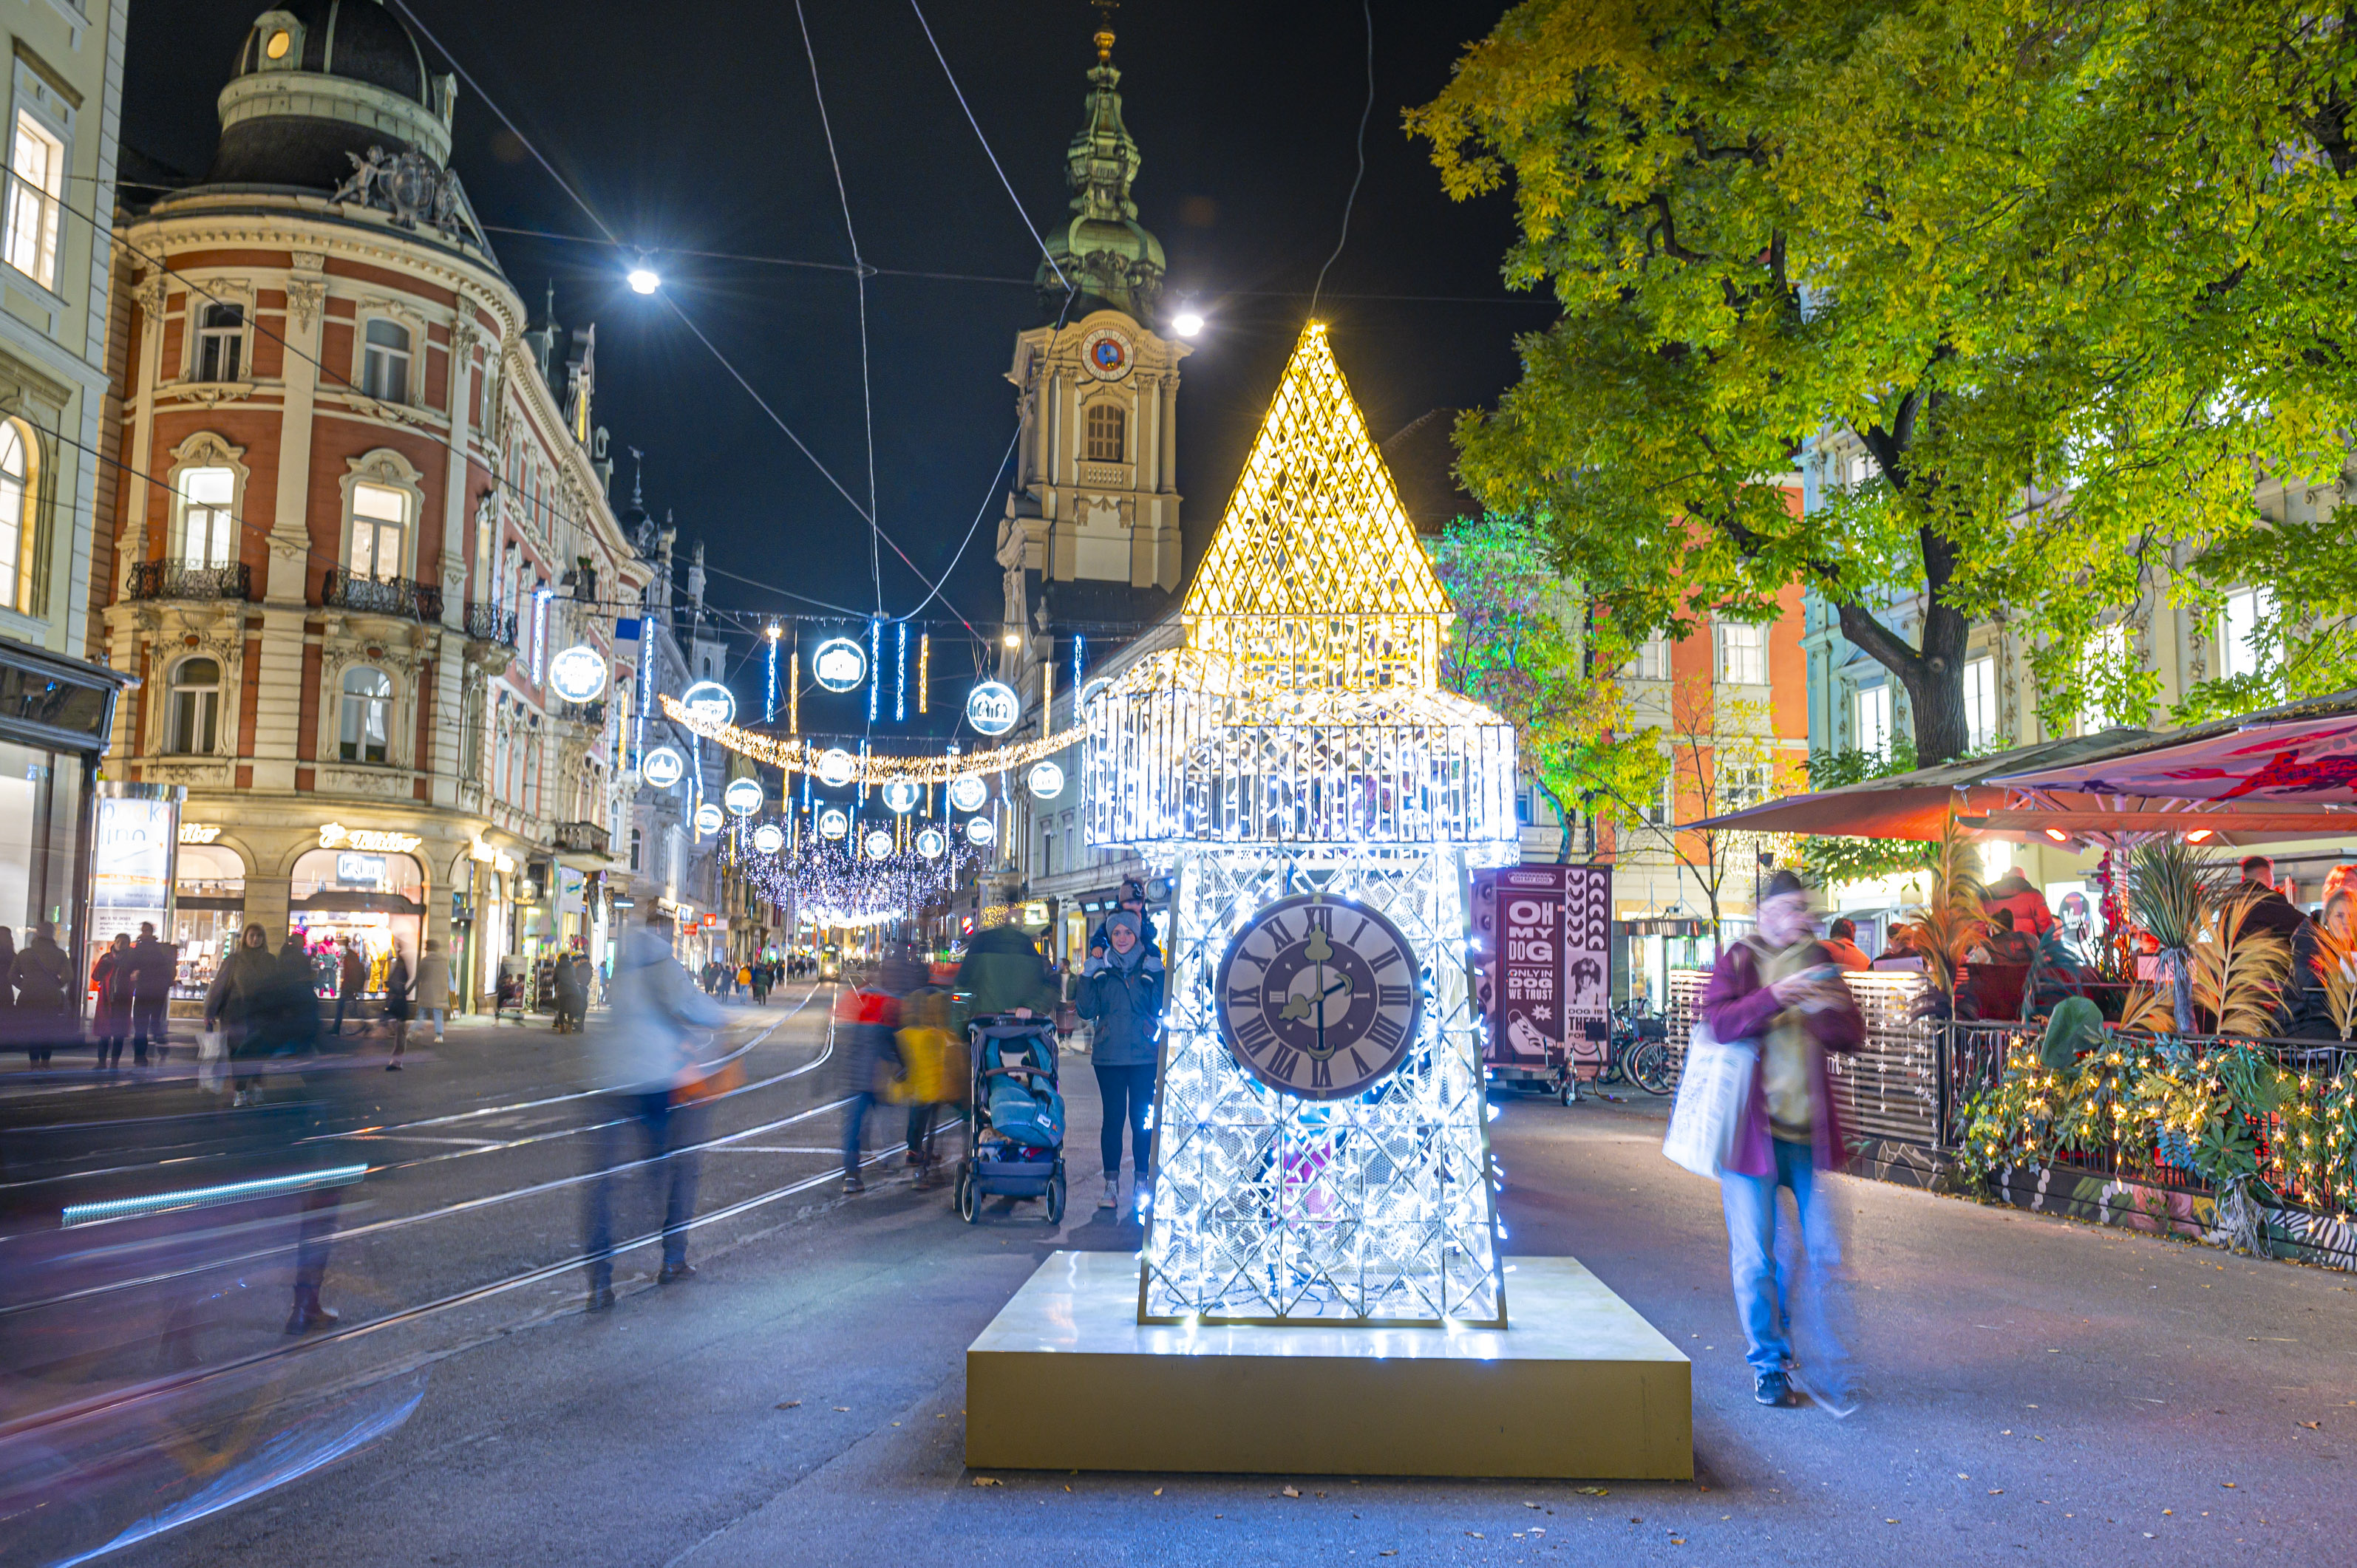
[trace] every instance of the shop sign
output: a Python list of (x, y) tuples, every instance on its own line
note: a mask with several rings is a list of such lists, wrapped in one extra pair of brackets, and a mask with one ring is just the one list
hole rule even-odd
[(400, 832), (350, 829), (332, 822), (321, 825), (318, 831), (318, 847), (324, 849), (348, 849), (383, 854), (408, 854), (416, 850), (423, 841), (419, 835)]
[(386, 863), (382, 855), (354, 853), (339, 853), (337, 857), (337, 878), (339, 883), (355, 884), (380, 889), (385, 885)]
[(219, 824), (200, 823), (183, 822), (178, 828), (178, 842), (183, 844), (209, 845), (216, 843), (222, 829)]
[(1027, 926), (1044, 926), (1049, 923), (1048, 907), (1045, 900), (1031, 900), (1021, 905), (1021, 923)]
[(478, 839), (470, 842), (469, 850), (470, 858), (477, 863), (490, 865), (499, 874), (511, 874), (515, 868), (515, 863), (511, 856), (487, 844)]

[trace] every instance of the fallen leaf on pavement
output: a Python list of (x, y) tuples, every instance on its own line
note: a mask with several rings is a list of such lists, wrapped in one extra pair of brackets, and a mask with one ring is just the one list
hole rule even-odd
[(1152, 1495), (1157, 1497), (1163, 1495), (1163, 1488), (1157, 1487)]
[(2309, 1430), (2320, 1430), (2320, 1422), (2303, 1422), (2297, 1424)]
[(1584, 1487), (1577, 1489), (1580, 1495), (1601, 1497), (1609, 1495), (1609, 1489), (1596, 1487)]
[(796, 1400), (780, 1402), (773, 1407), (781, 1410), (798, 1408), (802, 1402)]
[(1287, 1485), (1282, 1490), (1282, 1495), (1290, 1498), (1298, 1498), (1301, 1495), (1298, 1489), (1293, 1486)]
[(974, 1487), (998, 1487), (1003, 1486), (1003, 1482), (997, 1478), (985, 1477), (975, 1477), (971, 1483)]

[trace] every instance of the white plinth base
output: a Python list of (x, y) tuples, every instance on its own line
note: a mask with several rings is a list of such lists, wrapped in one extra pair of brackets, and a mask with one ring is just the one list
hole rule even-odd
[(1138, 1326), (1136, 1257), (1125, 1253), (1058, 1251), (1041, 1266), (968, 1350), (967, 1463), (975, 1467), (1328, 1475), (1686, 1479), (1693, 1476), (1690, 1364), (1684, 1356), (1573, 1258), (1518, 1258), (1506, 1280), (1509, 1329)]

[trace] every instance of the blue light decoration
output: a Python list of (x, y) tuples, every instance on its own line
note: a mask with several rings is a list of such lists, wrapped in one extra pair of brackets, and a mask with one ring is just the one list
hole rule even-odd
[(896, 722), (905, 722), (907, 689), (908, 625), (905, 620), (899, 623), (898, 629), (896, 709), (895, 713)]
[(533, 659), (531, 667), (533, 682), (537, 685), (543, 682), (547, 636), (548, 605), (553, 590), (544, 582), (536, 586), (533, 593)]
[(871, 619), (870, 629), (869, 666), (870, 686), (868, 718), (871, 724), (877, 719), (880, 690), (880, 657), (881, 617)]
[(1084, 671), (1084, 635), (1075, 631), (1072, 643), (1071, 687), (1076, 723)]
[(651, 614), (639, 621), (640, 647), (640, 674), (637, 704), (634, 718), (635, 734), (633, 752), (639, 765), (642, 767), (645, 751), (646, 715), (649, 710), (656, 705), (657, 696), (654, 687), (654, 621)]
[(777, 710), (779, 651), (782, 628), (773, 621), (768, 628), (767, 675), (764, 712), (764, 723), (774, 724)]

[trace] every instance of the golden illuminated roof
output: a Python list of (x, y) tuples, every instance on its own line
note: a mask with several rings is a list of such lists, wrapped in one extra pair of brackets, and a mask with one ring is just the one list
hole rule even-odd
[(1307, 326), (1284, 372), (1224, 516), (1181, 607), (1191, 649), (1235, 660), (1250, 679), (1288, 686), (1437, 686), (1437, 650), (1453, 611), (1318, 322)]

